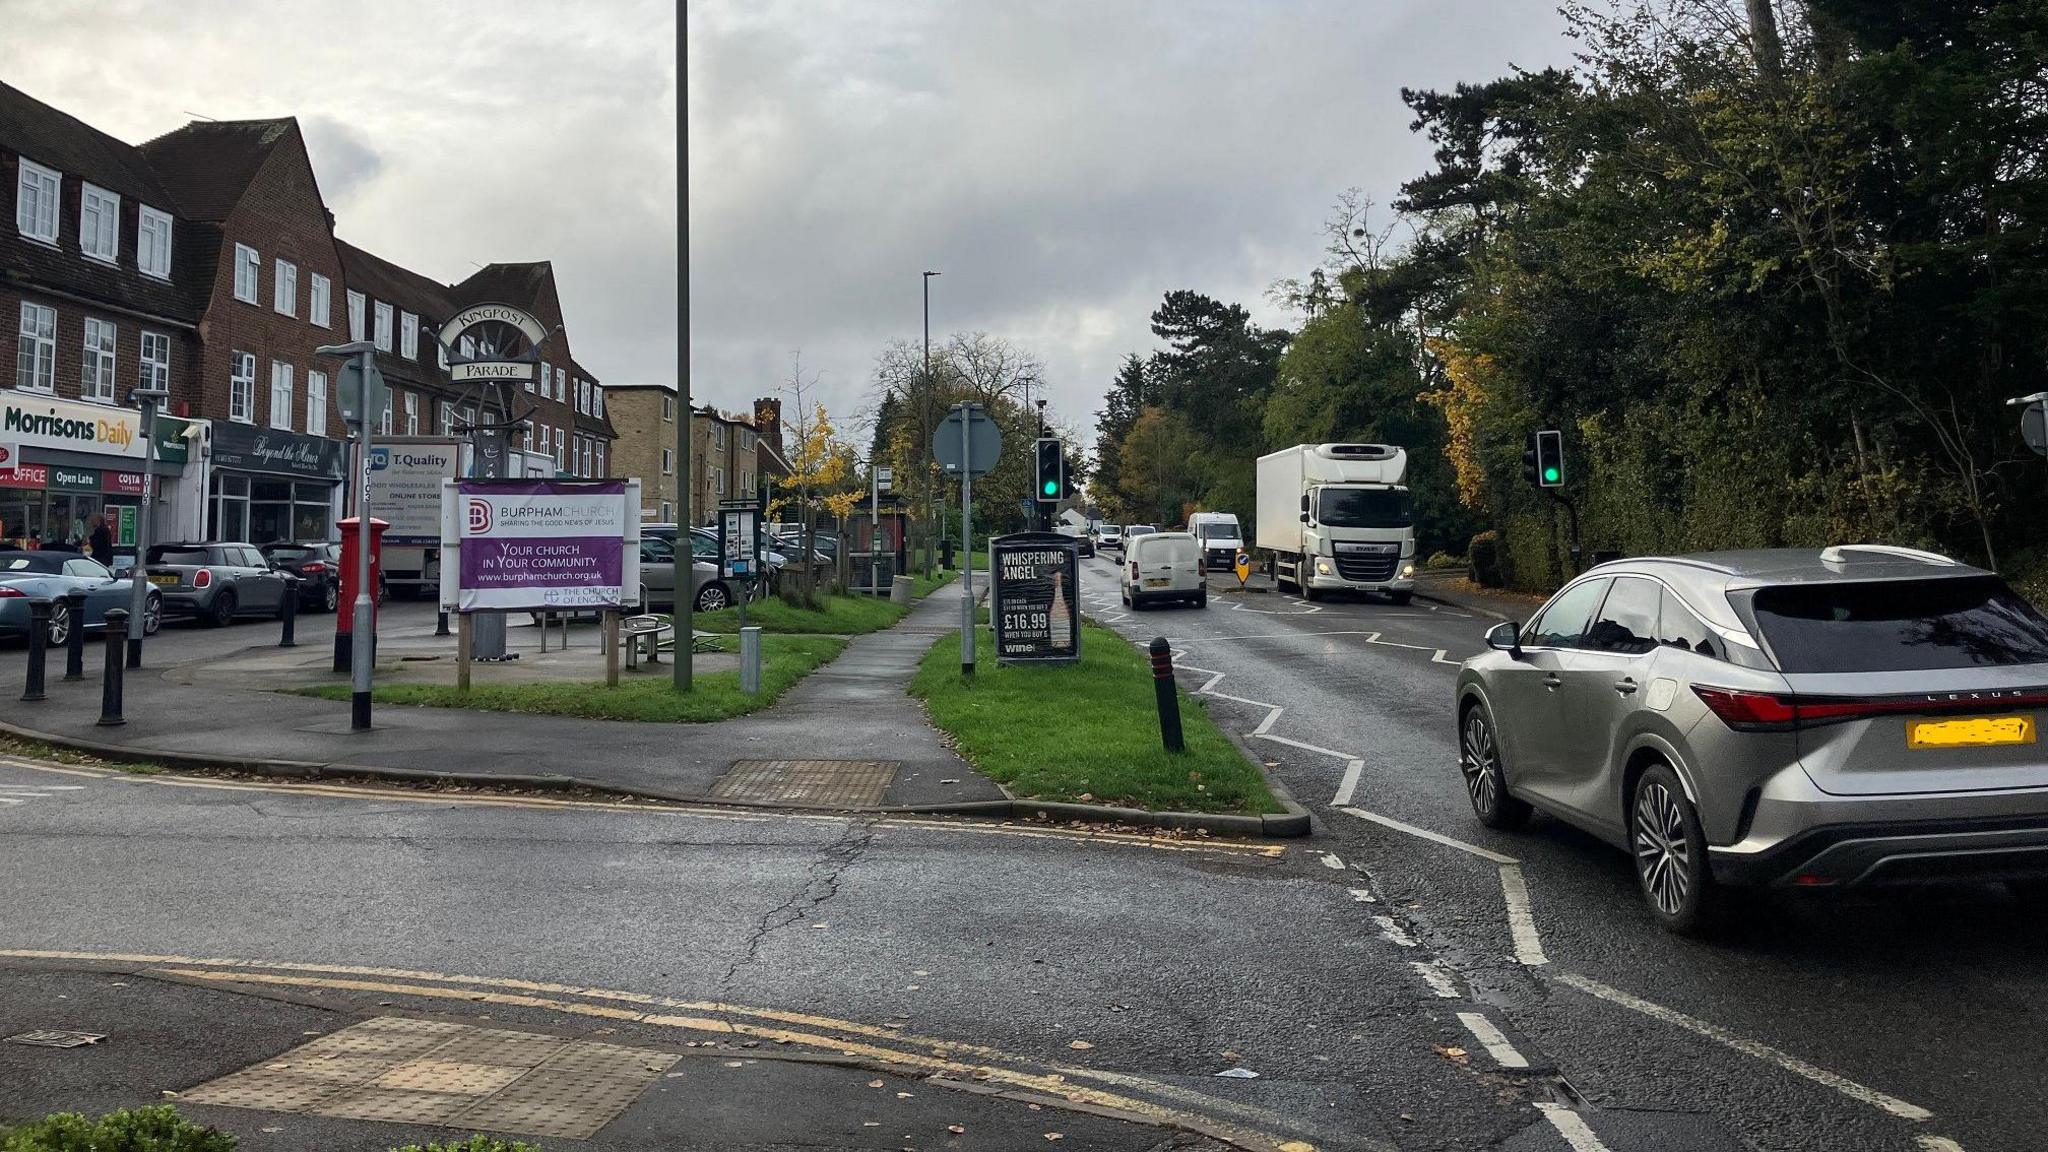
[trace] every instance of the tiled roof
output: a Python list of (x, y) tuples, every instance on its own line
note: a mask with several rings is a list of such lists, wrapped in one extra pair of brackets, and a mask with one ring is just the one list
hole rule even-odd
[(439, 322), (447, 320), (456, 310), (447, 286), (375, 255), (337, 238), (336, 245), (341, 257), (345, 279), (349, 288)]
[(518, 306), (530, 306), (538, 300), (541, 289), (551, 274), (551, 265), (546, 261), (515, 263), (494, 263), (487, 265), (453, 287), (452, 293), (456, 301), (463, 306), (478, 303), (499, 303)]
[(140, 150), (173, 196), (182, 214), (194, 220), (217, 222), (226, 220), (277, 143), (298, 132), (294, 118), (265, 120), (208, 122), (200, 120), (140, 145)]
[(0, 81), (0, 146), (119, 194), (167, 210), (175, 207), (171, 197), (140, 152), (133, 146), (108, 135)]

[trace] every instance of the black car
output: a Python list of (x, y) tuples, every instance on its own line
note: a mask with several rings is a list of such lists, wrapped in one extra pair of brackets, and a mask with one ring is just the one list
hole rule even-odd
[(328, 542), (297, 543), (280, 541), (262, 546), (260, 550), (265, 559), (278, 569), (292, 572), (299, 576), (300, 608), (333, 613), (338, 606), (340, 587), (340, 544)]

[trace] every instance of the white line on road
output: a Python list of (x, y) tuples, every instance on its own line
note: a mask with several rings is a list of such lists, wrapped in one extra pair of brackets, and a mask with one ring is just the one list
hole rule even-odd
[(1739, 1036), (1727, 1029), (1657, 1004), (1575, 973), (1559, 973), (1555, 978), (1560, 982), (1596, 997), (1692, 1032), (1832, 1089), (1843, 1095), (1907, 1120), (1924, 1121), (1933, 1116), (1929, 1110), (1865, 1086), (1762, 1043)]
[(1515, 958), (1518, 962), (1528, 966), (1543, 966), (1549, 963), (1536, 927), (1525, 882), (1520, 866), (1512, 863), (1499, 867)]
[(38, 784), (40, 785), (28, 786), (0, 785), (0, 792), (36, 791), (40, 792), (59, 791), (78, 791), (85, 790), (85, 786)]
[(1453, 666), (1461, 666), (1463, 661), (1448, 659), (1448, 649), (1437, 649), (1432, 658), (1433, 662), (1445, 664)]
[(1411, 835), (1456, 849), (1500, 865), (1511, 865), (1520, 863), (1517, 859), (1388, 817), (1353, 806), (1341, 806), (1340, 810), (1350, 815)]
[(1501, 1068), (1529, 1068), (1528, 1060), (1515, 1049), (1504, 1034), (1484, 1014), (1475, 1012), (1461, 1012), (1456, 1015), (1468, 1030)]
[(1452, 977), (1440, 962), (1430, 961), (1411, 961), (1411, 966), (1431, 989), (1437, 997), (1447, 999), (1458, 999), (1460, 994)]
[(1377, 898), (1370, 890), (1361, 888), (1348, 889), (1355, 903), (1373, 904), (1377, 902)]
[[(1341, 752), (1285, 737), (1272, 734), (1268, 732), (1255, 730), (1251, 736), (1279, 743), (1302, 750), (1322, 755), (1339, 760), (1347, 760), (1351, 758), (1347, 753)], [(1266, 727), (1278, 716), (1280, 709), (1276, 707), (1265, 723), (1261, 727)]]
[(15, 805), (25, 804), (25, 800), (0, 797), (0, 804)]
[(1574, 1152), (1611, 1152), (1581, 1116), (1564, 1105), (1555, 1103), (1540, 1102), (1535, 1105)]
[(1371, 918), (1378, 928), (1383, 939), (1400, 947), (1409, 948), (1417, 947), (1417, 942), (1399, 923), (1389, 916), (1375, 914)]
[(1331, 803), (1335, 807), (1343, 807), (1351, 804), (1363, 767), (1363, 760), (1355, 758), (1348, 761), (1346, 769), (1336, 793)]
[(1962, 1146), (1954, 1140), (1946, 1137), (1922, 1135), (1917, 1138), (1916, 1145), (1923, 1152), (1964, 1152)]
[(1343, 870), (1345, 865), (1341, 858), (1335, 854), (1325, 852), (1320, 857), (1320, 861), (1325, 867), (1335, 870)]

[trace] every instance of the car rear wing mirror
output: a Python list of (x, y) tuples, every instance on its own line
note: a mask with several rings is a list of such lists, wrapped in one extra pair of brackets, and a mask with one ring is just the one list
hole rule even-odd
[(1491, 649), (1506, 652), (1515, 659), (1520, 659), (1523, 654), (1519, 641), (1520, 623), (1510, 621), (1496, 624), (1485, 633), (1485, 641)]

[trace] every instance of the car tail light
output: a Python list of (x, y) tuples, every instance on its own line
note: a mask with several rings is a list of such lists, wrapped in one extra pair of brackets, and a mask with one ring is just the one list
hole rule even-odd
[(212, 579), (212, 575), (209, 569), (201, 568), (195, 572), (192, 581), (193, 588), (204, 588), (210, 586)]
[(0, 586), (0, 598), (23, 598), (27, 595), (17, 588), (9, 586)]
[(313, 561), (305, 564), (301, 567), (300, 572), (308, 574), (316, 574), (328, 571), (328, 566), (325, 562), (319, 561)]
[(1747, 731), (1796, 729), (1885, 715), (1997, 711), (2048, 706), (2048, 690), (2019, 690), (2001, 693), (1974, 692), (1869, 698), (1801, 696), (1693, 685), (1694, 692), (1731, 729)]
[(1692, 690), (1726, 725), (1735, 730), (1762, 730), (1790, 728), (1797, 724), (1798, 714), (1790, 697), (1758, 692), (1694, 685)]

